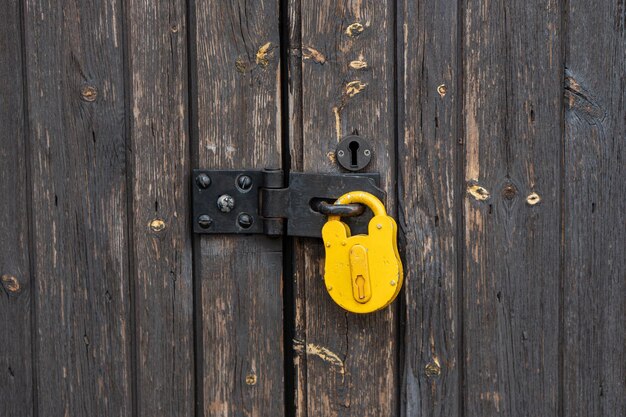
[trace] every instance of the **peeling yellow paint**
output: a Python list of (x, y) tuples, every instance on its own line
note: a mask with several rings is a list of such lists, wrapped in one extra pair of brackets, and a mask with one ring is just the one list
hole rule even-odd
[(466, 135), (465, 139), (466, 145), (466, 178), (479, 178), (480, 174), (479, 142), (480, 140), (479, 124), (476, 118), (477, 116), (477, 107), (480, 102), (481, 96), (477, 90), (478, 88), (475, 82), (474, 84), (470, 84), (468, 93), (465, 101), (466, 115)]
[(311, 47), (307, 46), (303, 47), (302, 52), (303, 59), (311, 59), (315, 62), (321, 64), (325, 64), (326, 60), (325, 56), (319, 51)]
[(345, 87), (345, 92), (349, 97), (353, 97), (363, 91), (367, 86), (368, 85), (358, 80), (348, 82)]
[(269, 59), (272, 55), (271, 50), (271, 46), (272, 46), (271, 42), (267, 42), (267, 43), (261, 46), (258, 50), (256, 54), (256, 63), (259, 65), (263, 66), (267, 66), (269, 63)]
[(339, 373), (344, 376), (345, 372), (345, 367), (344, 362), (340, 359), (338, 355), (330, 350), (322, 346), (314, 344), (306, 344), (306, 349), (304, 349), (304, 342), (294, 339), (294, 350), (299, 353), (305, 352), (308, 356), (309, 355), (317, 356), (325, 362), (339, 369)]
[(532, 205), (530, 206), (538, 204), (541, 200), (541, 197), (536, 193), (534, 192), (529, 195), (528, 195), (526, 200), (527, 204)]
[(355, 22), (348, 26), (345, 32), (348, 36), (353, 37), (355, 37), (362, 33), (364, 29), (363, 25), (361, 23)]
[(349, 63), (349, 67), (356, 70), (364, 69), (368, 67), (368, 63), (364, 59), (363, 55), (359, 55), (358, 59), (354, 60)]
[(149, 225), (150, 229), (155, 232), (159, 232), (165, 229), (166, 226), (164, 221), (160, 219), (155, 219), (151, 221)]
[(490, 194), (488, 190), (481, 186), (477, 184), (472, 184), (468, 186), (467, 190), (476, 200), (483, 201), (487, 200), (490, 196)]
[(337, 140), (341, 140), (341, 109), (338, 107), (333, 107), (333, 111), (335, 118), (335, 127)]

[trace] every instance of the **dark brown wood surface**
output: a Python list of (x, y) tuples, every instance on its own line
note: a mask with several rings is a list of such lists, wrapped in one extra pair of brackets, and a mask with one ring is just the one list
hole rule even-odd
[[(144, 416), (201, 417), (286, 416), (459, 416), (621, 417), (626, 414), (626, 189), (624, 156), (626, 140), (626, 9), (622, 1), (442, 1), (160, 0), (155, 2), (87, 0), (25, 0), (0, 4), (0, 417)], [(380, 172), (388, 211), (397, 218), (406, 283), (392, 307), (366, 317), (346, 313), (331, 301), (322, 283), (324, 250), (318, 239), (193, 235), (190, 208), (191, 168), (281, 168), (295, 172), (341, 172), (332, 155), (340, 137), (355, 133), (372, 140), (374, 159), (365, 171)]]
[(463, 105), (464, 177), (466, 192), (463, 199), (462, 247), (463, 325), (463, 414), (469, 416), (517, 415), (558, 416), (559, 376), (559, 323), (560, 171), (562, 79), (561, 28), (561, 13), (558, 1), (495, 2), (469, 1), (463, 8)]
[[(290, 2), (291, 31), (289, 92), (291, 107), (289, 128), (294, 132), (291, 144), (291, 168), (296, 171), (311, 172), (341, 172), (334, 160), (334, 149), (344, 135), (358, 133), (371, 141), (375, 161), (366, 170), (381, 173), (382, 187), (388, 192), (387, 205), (389, 212), (394, 213), (395, 151), (394, 122), (394, 11), (392, 1), (365, 1), (352, 4), (327, 1)], [(293, 347), (298, 363), (296, 386), (296, 415), (351, 416), (394, 416), (398, 409), (397, 327), (397, 305), (370, 315), (361, 316), (347, 313), (331, 301), (323, 283), (323, 248), (317, 240), (296, 240), (294, 263), (294, 277), (296, 292), (296, 330)]]
[(32, 232), (32, 298), (35, 304), (34, 356), (33, 361), (35, 380), (33, 395), (35, 415), (62, 416), (106, 416), (131, 414), (131, 341), (128, 254), (125, 121), (123, 43), (123, 15), (120, 1), (106, 2), (96, 0), (55, 2), (28, 0), (24, 2), (27, 93), (29, 124)]
[(398, 221), (405, 265), (404, 308), (402, 315), (403, 324), (402, 399), (402, 416), (459, 416), (460, 385), (459, 324), (457, 259), (461, 252), (457, 245), (458, 201), (462, 192), (458, 186), (459, 153), (464, 149), (457, 143), (460, 136), (457, 110), (461, 100), (462, 88), (456, 83), (459, 78), (457, 42), (458, 11), (456, 2), (429, 1), (425, 2), (406, 0), (398, 8), (398, 106)]
[(193, 273), (189, 207), (190, 144), (188, 130), (188, 86), (186, 1), (145, 2), (132, 0), (127, 2), (128, 86), (128, 110), (130, 118), (130, 157), (129, 188), (132, 192), (129, 203), (133, 243), (131, 266), (134, 293), (135, 399), (137, 416), (193, 416), (195, 395), (194, 382)]
[[(259, 236), (216, 236), (204, 236), (197, 240), (195, 260), (198, 304), (196, 315), (200, 345), (198, 349), (199, 413), (206, 416), (279, 416), (284, 414), (282, 299), (282, 239)], [(191, 29), (195, 51), (194, 94), (195, 109), (193, 122), (195, 163), (200, 167), (223, 168), (279, 168), (281, 163), (280, 55), (279, 50), (278, 2), (274, 0), (249, 2), (243, 1), (216, 2), (209, 0), (196, 0), (192, 12), (195, 22)]]
[(0, 416), (20, 416), (29, 417), (33, 415), (31, 335), (32, 323), (32, 278), (30, 273), (29, 226), (29, 187), (27, 179), (27, 150), (25, 124), (23, 61), (22, 25), (20, 5), (16, 2), (2, 1), (0, 5), (0, 106), (0, 399)]
[(626, 71), (626, 12), (622, 1), (595, 2), (587, 0), (571, 0), (567, 8), (566, 69), (564, 86), (565, 126), (563, 194), (563, 257), (564, 269), (562, 279), (564, 294), (563, 319), (563, 415), (575, 417), (590, 416), (626, 416), (626, 171), (625, 167), (626, 141), (626, 92), (624, 83)]

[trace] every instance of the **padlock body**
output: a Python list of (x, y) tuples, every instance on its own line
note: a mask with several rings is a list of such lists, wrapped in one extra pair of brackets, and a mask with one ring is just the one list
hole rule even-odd
[(397, 249), (397, 227), (394, 219), (386, 215), (375, 215), (368, 224), (368, 234), (351, 236), (345, 224), (339, 220), (329, 220), (321, 230), (326, 250), (325, 273), (324, 277), (326, 289), (334, 301), (347, 311), (358, 313), (370, 313), (384, 308), (394, 300), (399, 292), (403, 279), (402, 267)]

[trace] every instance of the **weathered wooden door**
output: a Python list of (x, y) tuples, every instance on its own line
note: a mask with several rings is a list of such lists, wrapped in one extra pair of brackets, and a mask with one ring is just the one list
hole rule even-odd
[[(225, 416), (407, 416), (483, 417), (488, 416), (597, 417), (626, 415), (626, 32), (626, 9), (623, 0), (401, 0), (167, 0), (1, 0), (0, 11), (0, 417)], [(193, 235), (190, 209), (191, 169), (280, 167), (287, 172), (340, 173), (333, 156), (338, 139), (353, 132), (372, 140), (374, 159), (365, 171), (380, 172), (388, 210), (398, 219), (406, 281), (399, 299), (382, 312), (362, 316), (346, 313), (331, 301), (322, 284), (324, 250), (318, 239)]]

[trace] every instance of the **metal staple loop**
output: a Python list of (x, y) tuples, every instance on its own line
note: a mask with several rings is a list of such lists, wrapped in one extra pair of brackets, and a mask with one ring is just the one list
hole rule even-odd
[(353, 217), (361, 215), (365, 210), (365, 206), (361, 204), (332, 204), (322, 200), (316, 203), (314, 207), (315, 210), (322, 214), (330, 216)]

